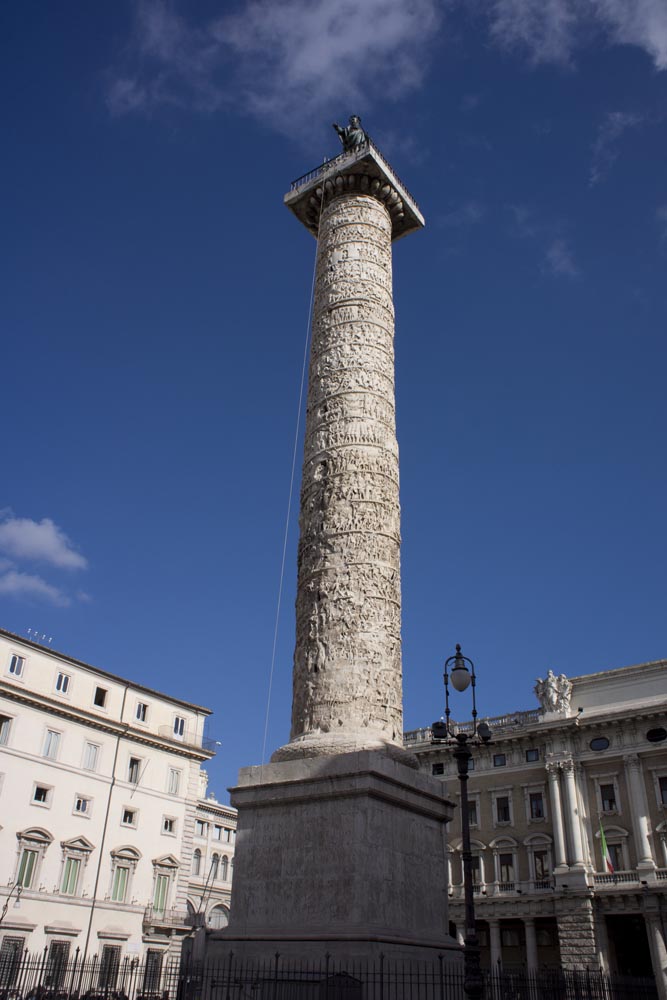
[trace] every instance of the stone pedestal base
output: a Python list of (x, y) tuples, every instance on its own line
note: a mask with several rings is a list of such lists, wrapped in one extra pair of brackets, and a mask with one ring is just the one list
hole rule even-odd
[(372, 750), (326, 757), (300, 759), (240, 770), (238, 786), (232, 789), (231, 803), (239, 809), (230, 926), (209, 936), (208, 959), (222, 962), (231, 950), (237, 958), (268, 959), (278, 953), (285, 959), (319, 960), (328, 954), (337, 959), (371, 960), (382, 954), (388, 959), (437, 961), (437, 955), (461, 961), (461, 949), (448, 934), (448, 896), (445, 829), (453, 813), (441, 782)]

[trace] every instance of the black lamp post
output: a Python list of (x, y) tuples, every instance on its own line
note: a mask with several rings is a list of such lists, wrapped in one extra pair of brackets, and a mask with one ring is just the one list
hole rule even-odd
[[(465, 909), (464, 968), (464, 991), (469, 1000), (480, 1000), (483, 993), (483, 980), (481, 975), (479, 942), (475, 924), (472, 863), (470, 840), (470, 824), (467, 786), (470, 760), (472, 756), (471, 746), (487, 745), (491, 739), (491, 730), (485, 722), (477, 723), (476, 696), (476, 679), (473, 661), (461, 654), (461, 647), (457, 643), (456, 654), (446, 660), (444, 674), (445, 696), (445, 719), (432, 724), (433, 743), (443, 743), (453, 747), (453, 756), (457, 763), (461, 800), (462, 853)], [(472, 695), (472, 728), (470, 732), (452, 731), (450, 725), (449, 682), (455, 690), (462, 693), (471, 685)]]

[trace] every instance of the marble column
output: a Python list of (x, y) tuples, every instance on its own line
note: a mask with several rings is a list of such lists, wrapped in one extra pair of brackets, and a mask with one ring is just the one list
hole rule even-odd
[(549, 783), (551, 813), (553, 820), (553, 828), (555, 855), (555, 872), (560, 873), (568, 870), (563, 822), (559, 776), (560, 766), (554, 762), (548, 762), (546, 766)]
[(392, 296), (392, 219), (386, 202), (371, 194), (369, 178), (352, 176), (322, 189), (323, 210), (320, 217), (301, 494), (291, 742), (274, 754), (274, 760), (381, 748), (400, 759), (402, 752), (402, 712), (399, 470), (395, 420), (394, 375), (394, 312)]
[(638, 754), (631, 754), (624, 757), (627, 787), (631, 808), (631, 812), (638, 868), (655, 869), (655, 862), (652, 853), (648, 829), (648, 808), (641, 762)]
[(526, 945), (526, 956), (528, 969), (532, 971), (538, 969), (538, 959), (535, 921), (533, 917), (525, 917), (524, 921)]
[(570, 835), (570, 842), (573, 857), (569, 858), (571, 867), (584, 868), (583, 846), (578, 804), (574, 762), (570, 760), (565, 760), (562, 765), (565, 787), (566, 812), (567, 824)]
[(498, 919), (493, 918), (488, 920), (489, 932), (490, 954), (490, 963), (492, 971), (499, 971), (502, 967), (502, 949), (500, 929), (500, 924)]
[(659, 1000), (667, 1000), (667, 951), (660, 913), (645, 913), (645, 919), (653, 969)]

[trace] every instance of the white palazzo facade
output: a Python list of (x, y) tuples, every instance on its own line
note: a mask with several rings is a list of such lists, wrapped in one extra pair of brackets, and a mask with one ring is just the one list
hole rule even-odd
[[(469, 782), (469, 814), (473, 852), (476, 915), (485, 966), (599, 968), (615, 973), (655, 975), (661, 998), (667, 995), (667, 660), (569, 678), (568, 697), (557, 707), (527, 710), (487, 719), (494, 734), (491, 746), (475, 748)], [(459, 799), (456, 765), (447, 747), (431, 744), (430, 728), (405, 733), (405, 746), (417, 754), (423, 768), (445, 780), (450, 798)], [(458, 810), (449, 829), (450, 915), (458, 934), (464, 925), (460, 819)], [(614, 870), (607, 871), (602, 857), (601, 828), (604, 832)]]
[(203, 737), (205, 722), (211, 710), (168, 696), (0, 629), (0, 908), (8, 904), (0, 925), (0, 965), (11, 968), (15, 955), (46, 952), (50, 961), (62, 963), (76, 956), (99, 956), (108, 968), (127, 956), (159, 965), (164, 959), (178, 957), (184, 938), (193, 934), (195, 925), (227, 921), (236, 812), (206, 797), (206, 775), (200, 767), (214, 755), (214, 744)]

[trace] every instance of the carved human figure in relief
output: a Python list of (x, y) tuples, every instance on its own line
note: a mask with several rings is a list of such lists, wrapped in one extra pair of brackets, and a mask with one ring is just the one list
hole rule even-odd
[(534, 690), (543, 712), (565, 714), (569, 711), (572, 689), (572, 684), (563, 673), (556, 677), (553, 671), (549, 670), (545, 679), (538, 678)]
[(349, 120), (349, 126), (342, 127), (335, 123), (333, 125), (342, 143), (345, 152), (351, 152), (355, 151), (365, 144), (367, 137), (365, 132), (361, 126), (361, 119), (356, 115), (352, 115)]

